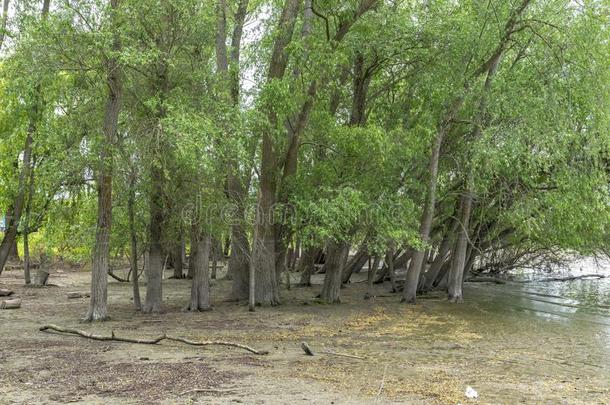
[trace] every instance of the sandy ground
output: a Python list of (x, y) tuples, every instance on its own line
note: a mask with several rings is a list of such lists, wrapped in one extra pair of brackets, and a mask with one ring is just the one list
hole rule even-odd
[[(568, 320), (531, 311), (513, 296), (490, 292), (480, 285), (466, 289), (466, 304), (450, 305), (440, 296), (428, 296), (415, 306), (399, 304), (396, 296), (388, 293), (388, 285), (377, 286), (378, 298), (363, 301), (365, 283), (353, 283), (343, 290), (343, 304), (334, 306), (318, 304), (313, 298), (321, 287), (284, 289), (282, 306), (249, 312), (244, 305), (227, 301), (230, 281), (213, 281), (213, 311), (193, 314), (180, 312), (189, 294), (190, 280), (168, 280), (164, 281), (165, 313), (148, 317), (134, 312), (131, 303), (131, 285), (111, 281), (109, 285), (109, 309), (111, 321), (89, 325), (78, 322), (86, 310), (88, 299), (66, 299), (67, 291), (88, 291), (89, 273), (62, 269), (51, 274), (50, 282), (57, 285), (44, 288), (23, 288), (21, 270), (5, 271), (0, 278), (0, 286), (11, 289), (24, 300), (20, 310), (0, 310), (0, 404), (73, 402), (109, 404), (154, 403), (288, 403), (351, 404), (366, 403), (461, 404), (476, 403), (610, 403), (610, 319), (604, 318)], [(97, 333), (134, 337), (153, 337), (165, 333), (197, 340), (217, 339), (235, 341), (271, 352), (261, 357), (235, 348), (215, 347), (199, 348), (172, 342), (151, 345), (105, 342), (38, 331), (39, 326), (50, 323)], [(362, 356), (364, 360), (327, 354), (306, 357), (299, 346), (305, 340), (313, 349)], [(463, 394), (469, 385), (479, 393), (478, 400), (470, 400)]]

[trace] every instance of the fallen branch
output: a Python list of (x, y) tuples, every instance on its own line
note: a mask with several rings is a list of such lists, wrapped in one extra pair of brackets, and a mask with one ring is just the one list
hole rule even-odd
[(193, 389), (185, 391), (179, 394), (181, 396), (194, 393), (223, 393), (227, 394), (235, 393), (236, 389), (232, 388), (234, 389), (228, 388), (230, 389)]
[[(354, 355), (344, 353), (340, 353), (329, 351), (321, 351), (317, 353), (331, 355), (351, 358), (362, 360), (366, 358)], [(315, 354), (308, 344), (306, 342), (302, 342), (301, 347), (305, 353), (305, 354), (310, 356), (314, 356)]]
[(4, 289), (0, 288), (0, 296), (9, 296), (13, 294), (13, 292), (12, 290)]
[(17, 299), (13, 299), (0, 301), (0, 309), (16, 309), (20, 308), (21, 304), (21, 299), (15, 298)]
[(67, 298), (69, 299), (86, 298), (90, 297), (90, 293), (72, 292), (68, 292), (67, 294)]
[(113, 330), (110, 336), (97, 335), (90, 333), (74, 329), (60, 327), (55, 325), (44, 325), (39, 328), (40, 331), (53, 331), (81, 336), (82, 337), (95, 340), (106, 341), (113, 341), (142, 344), (157, 344), (164, 340), (176, 341), (195, 346), (209, 346), (213, 345), (222, 346), (234, 347), (242, 349), (258, 355), (265, 355), (269, 353), (268, 351), (260, 351), (239, 343), (220, 341), (206, 341), (198, 342), (179, 337), (171, 337), (164, 334), (156, 338), (150, 339), (139, 339), (120, 337), (115, 335)]
[(205, 346), (216, 345), (221, 346), (234, 347), (242, 349), (258, 355), (265, 355), (269, 353), (268, 351), (263, 351), (257, 350), (245, 345), (239, 343), (222, 341), (206, 341), (198, 342), (179, 337), (165, 337), (166, 340), (181, 342), (189, 345), (198, 346)]

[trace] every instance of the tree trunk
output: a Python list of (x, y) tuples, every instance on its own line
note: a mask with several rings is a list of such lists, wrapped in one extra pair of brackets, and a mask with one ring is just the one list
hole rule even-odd
[(249, 272), (250, 262), (248, 257), (250, 250), (249, 243), (243, 224), (232, 224), (231, 245), (231, 251), (229, 261), (229, 271), (232, 275), (232, 298), (238, 300), (244, 300), (248, 298)]
[(130, 177), (129, 186), (128, 211), (131, 248), (130, 249), (130, 264), (132, 276), (133, 298), (134, 307), (138, 312), (142, 308), (139, 288), (138, 271), (138, 261), (137, 236), (135, 222), (135, 172)]
[(430, 291), (433, 287), (442, 266), (445, 262), (452, 246), (452, 243), (458, 227), (459, 222), (456, 220), (452, 220), (452, 225), (450, 230), (448, 230), (441, 243), (438, 252), (429, 269), (425, 274), (425, 281), (423, 289), (425, 291)]
[[(269, 120), (270, 129), (263, 132), (259, 186), (255, 226), (256, 230), (252, 248), (252, 260), (255, 272), (255, 304), (277, 305), (280, 303), (279, 296), (279, 287), (275, 269), (276, 259), (276, 227), (273, 210), (276, 201), (278, 158), (275, 152), (273, 129), (277, 126), (278, 120), (274, 106), (268, 106), (267, 116)], [(284, 5), (277, 29), (267, 76), (269, 81), (280, 79), (284, 76), (288, 60), (288, 46), (291, 41), (298, 11), (301, 0), (285, 0)]]
[(29, 177), (33, 138), (33, 134), (35, 130), (35, 118), (31, 118), (27, 133), (23, 155), (23, 165), (20, 172), (18, 193), (14, 202), (12, 216), (8, 218), (2, 242), (0, 244), (0, 274), (1, 274), (15, 243), (22, 212), (24, 206), (26, 191), (25, 183)]
[(298, 263), (298, 271), (300, 271), (300, 285), (307, 286), (311, 286), (311, 276), (315, 270), (315, 260), (319, 253), (319, 249), (314, 247), (309, 247), (304, 250)]
[[(452, 104), (440, 125), (433, 143), (431, 156), (429, 163), (429, 179), (426, 192), (426, 198), (420, 224), (419, 236), (422, 241), (427, 244), (429, 240), (435, 208), (436, 198), (437, 178), (438, 168), (440, 157), (440, 150), (442, 142), (451, 122), (463, 103), (463, 99), (459, 96)], [(416, 303), (416, 294), (420, 276), (426, 254), (425, 250), (418, 249), (414, 252), (408, 269), (402, 296), (402, 302), (412, 303)]]
[(32, 170), (30, 171), (30, 175), (28, 189), (28, 198), (25, 209), (25, 213), (23, 231), (23, 239), (24, 261), (24, 280), (26, 285), (31, 284), (31, 262), (29, 246), (30, 222), (32, 201), (34, 196), (34, 168), (35, 164), (33, 162), (32, 166)]
[(388, 269), (391, 285), (392, 289), (391, 292), (396, 292), (397, 290), (396, 282), (395, 277), (394, 256), (394, 247), (391, 247), (387, 252), (386, 257), (386, 261)]
[(210, 302), (210, 284), (209, 263), (211, 239), (209, 235), (202, 235), (198, 225), (192, 224), (191, 240), (192, 252), (191, 257), (194, 262), (194, 276), (192, 280), (190, 304), (185, 309), (192, 312), (201, 311), (207, 311), (211, 309)]
[(458, 231), (455, 247), (448, 279), (448, 298), (451, 303), (459, 303), (463, 302), (462, 288), (468, 244), (469, 224), (472, 205), (472, 193), (469, 185), (468, 189), (461, 198), (461, 203), (460, 224)]
[(328, 245), (327, 258), (326, 262), (324, 266), (325, 270), (325, 275), (323, 287), (320, 296), (322, 301), (329, 304), (340, 303), (340, 291), (342, 282), (342, 273), (344, 269), (349, 251), (349, 244), (342, 242), (330, 241)]
[[(239, 173), (239, 166), (233, 158), (228, 161), (227, 188), (227, 196), (233, 203), (236, 209), (234, 221), (231, 227), (230, 243), (231, 251), (228, 263), (227, 278), (232, 279), (232, 285), (231, 298), (238, 300), (248, 299), (249, 270), (250, 266), (250, 247), (243, 221), (245, 217), (245, 202), (249, 181), (244, 185)], [(227, 10), (226, 0), (218, 0), (217, 6), (216, 35), (216, 65), (219, 73), (226, 76), (228, 89), (226, 93), (230, 95), (232, 106), (239, 107), (239, 91), (240, 53), (244, 22), (246, 17), (249, 0), (240, 0), (236, 11), (233, 32), (231, 38), (231, 50), (228, 58), (226, 42), (227, 32), (226, 14)]]
[(368, 247), (365, 240), (356, 253), (347, 263), (343, 272), (342, 277), (342, 283), (344, 284), (348, 283), (351, 277), (354, 272), (358, 273), (367, 261), (368, 257)]
[(372, 265), (368, 272), (367, 277), (367, 291), (364, 298), (367, 299), (374, 297), (373, 284), (373, 282), (375, 279), (376, 274), (380, 259), (379, 255), (375, 255)]
[(180, 230), (180, 234), (178, 238), (174, 242), (172, 248), (171, 256), (173, 269), (173, 278), (178, 279), (183, 279), (183, 266), (182, 257), (183, 259), (182, 250), (182, 230)]
[[(114, 56), (106, 61), (106, 65), (108, 92), (103, 128), (104, 140), (101, 147), (100, 156), (100, 170), (98, 180), (98, 207), (96, 233), (96, 240), (93, 253), (90, 306), (84, 320), (89, 321), (99, 321), (107, 319), (107, 282), (109, 251), (109, 242), (112, 220), (112, 182), (113, 162), (112, 147), (116, 137), (122, 92), (118, 58)], [(112, 46), (114, 52), (120, 51), (119, 35), (115, 34)], [(113, 10), (117, 10), (119, 0), (110, 0), (110, 4)]]
[(8, 17), (9, 4), (9, 0), (4, 0), (3, 3), (3, 9), (2, 15), (0, 18), (0, 49), (1, 51), (3, 45), (7, 23)]
[[(428, 185), (426, 198), (420, 226), (420, 238), (425, 243), (429, 243), (429, 236), (432, 224), (436, 197), (437, 177), (438, 167), (440, 155), (440, 149), (444, 135), (444, 131), (442, 128), (437, 134), (433, 146), (429, 166), (429, 173), (430, 177)], [(402, 298), (402, 302), (415, 303), (420, 274), (422, 269), (426, 252), (418, 248), (414, 253), (408, 268)]]

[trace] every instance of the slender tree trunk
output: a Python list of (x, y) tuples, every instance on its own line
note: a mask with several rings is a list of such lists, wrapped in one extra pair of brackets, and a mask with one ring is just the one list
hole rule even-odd
[[(424, 243), (428, 243), (433, 217), (436, 198), (437, 176), (441, 145), (444, 135), (444, 130), (440, 130), (435, 138), (432, 150), (429, 166), (430, 179), (427, 188), (427, 194), (420, 226), (420, 237)], [(411, 260), (407, 273), (401, 302), (416, 303), (416, 294), (420, 275), (424, 260), (425, 251), (420, 249), (415, 251)]]
[(340, 303), (340, 293), (342, 276), (341, 276), (344, 269), (349, 251), (349, 244), (342, 242), (330, 241), (328, 245), (327, 258), (326, 262), (324, 266), (325, 270), (325, 275), (323, 287), (320, 296), (322, 301), (329, 304)]
[[(462, 104), (463, 100), (461, 97), (454, 100), (446, 115), (440, 125), (433, 143), (428, 172), (429, 172), (429, 179), (426, 193), (426, 197), (419, 230), (421, 240), (427, 244), (429, 240), (435, 208), (436, 198), (437, 178), (438, 168), (440, 157), (440, 148), (446, 132), (453, 118), (457, 113)], [(416, 294), (426, 252), (420, 249), (415, 251), (411, 259), (408, 269), (402, 296), (402, 302), (412, 303), (416, 303)]]
[(438, 252), (429, 269), (425, 274), (425, 281), (423, 289), (425, 291), (431, 290), (443, 265), (446, 260), (452, 246), (455, 235), (458, 229), (459, 221), (453, 219), (451, 228), (450, 228), (445, 235), (439, 247)]
[(368, 258), (368, 248), (366, 240), (360, 247), (354, 256), (347, 262), (344, 270), (342, 276), (342, 283), (344, 284), (348, 283), (351, 277), (354, 272), (359, 272), (366, 262)]
[(28, 198), (25, 209), (25, 214), (23, 230), (23, 238), (24, 260), (24, 280), (26, 285), (31, 284), (31, 263), (29, 245), (30, 223), (32, 201), (34, 196), (34, 169), (35, 163), (32, 163), (32, 170), (30, 171), (30, 175), (28, 189)]
[(6, 28), (8, 19), (9, 1), (10, 0), (4, 0), (3, 3), (2, 14), (0, 18), (0, 49), (1, 51), (4, 41)]
[(19, 179), (19, 187), (17, 196), (13, 205), (13, 215), (7, 219), (7, 224), (2, 242), (0, 244), (0, 274), (1, 274), (16, 240), (20, 220), (25, 201), (26, 189), (25, 184), (29, 176), (32, 150), (33, 136), (35, 129), (34, 118), (31, 118), (27, 133), (26, 138), (23, 156), (23, 165), (20, 172)]
[(147, 284), (145, 301), (141, 312), (148, 313), (160, 313), (162, 309), (162, 286), (163, 258), (163, 252), (161, 240), (162, 234), (163, 212), (162, 191), (161, 184), (163, 175), (159, 168), (153, 166), (152, 175), (153, 188), (150, 200), (150, 216), (149, 233), (150, 237), (149, 258), (147, 269)]
[(460, 221), (451, 267), (448, 278), (448, 298), (450, 302), (457, 303), (463, 302), (462, 287), (468, 244), (469, 224), (472, 205), (472, 192), (469, 185), (468, 189), (461, 198), (461, 206)]
[(394, 247), (391, 247), (387, 252), (386, 257), (386, 261), (388, 268), (389, 275), (392, 289), (391, 292), (396, 292), (397, 290), (396, 282), (395, 278), (394, 257)]
[[(106, 65), (108, 92), (103, 128), (104, 140), (100, 153), (100, 170), (98, 180), (98, 208), (95, 247), (94, 245), (91, 287), (91, 295), (89, 308), (84, 320), (89, 321), (99, 321), (107, 319), (107, 282), (109, 251), (109, 242), (112, 220), (112, 190), (113, 156), (112, 148), (116, 138), (122, 93), (122, 86), (117, 56), (113, 56), (106, 61)], [(115, 53), (121, 49), (118, 34), (115, 34), (112, 49)], [(110, 0), (110, 5), (114, 11), (119, 7), (119, 0)]]
[(211, 239), (209, 235), (202, 235), (198, 225), (193, 224), (191, 234), (192, 258), (194, 262), (194, 276), (192, 280), (190, 304), (185, 309), (192, 312), (200, 311), (207, 311), (211, 309), (210, 302), (210, 284), (209, 261), (211, 246)]
[(379, 255), (375, 255), (373, 261), (372, 266), (369, 270), (367, 276), (367, 291), (364, 298), (367, 299), (374, 297), (373, 284), (373, 280), (374, 282), (375, 278), (379, 264), (380, 259)]
[(172, 265), (174, 270), (173, 273), (173, 278), (178, 279), (183, 279), (183, 273), (182, 250), (182, 231), (181, 229), (179, 238), (173, 244), (173, 248), (171, 253), (172, 261)]
[(138, 271), (138, 260), (137, 237), (135, 221), (135, 173), (132, 173), (129, 183), (128, 212), (131, 248), (130, 249), (130, 264), (132, 276), (133, 298), (134, 307), (138, 312), (142, 308), (139, 288)]

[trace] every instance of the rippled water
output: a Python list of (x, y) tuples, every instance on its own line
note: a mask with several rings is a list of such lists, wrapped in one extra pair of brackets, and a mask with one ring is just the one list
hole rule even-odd
[(600, 332), (606, 335), (606, 342), (610, 348), (610, 261), (602, 262), (597, 262), (591, 259), (574, 262), (568, 269), (561, 272), (553, 273), (553, 277), (577, 276), (587, 274), (599, 274), (606, 277), (599, 279), (580, 279), (568, 281), (538, 281), (551, 276), (545, 273), (539, 273), (525, 272), (515, 275), (514, 280), (505, 284), (472, 283), (467, 286), (466, 292), (478, 297), (481, 304), (497, 308), (501, 306), (512, 311), (521, 311), (531, 313), (538, 317), (579, 325), (591, 330), (591, 333)]

